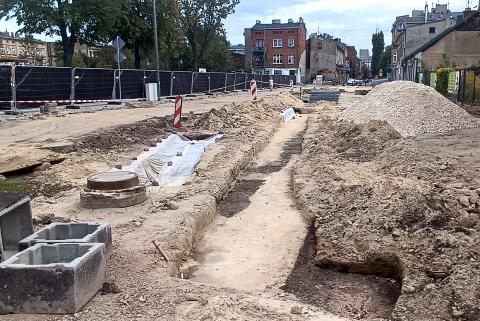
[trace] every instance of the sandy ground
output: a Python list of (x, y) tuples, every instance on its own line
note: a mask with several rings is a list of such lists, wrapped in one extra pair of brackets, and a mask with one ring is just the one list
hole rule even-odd
[(295, 138), (305, 130), (307, 117), (301, 117), (283, 126), (276, 132), (271, 141), (259, 155), (248, 176), (241, 178), (247, 180), (260, 180), (264, 181), (255, 194), (249, 198), (249, 206), (230, 218), (219, 216), (196, 249), (196, 256), (199, 260), (200, 266), (194, 273), (191, 279), (196, 282), (212, 284), (220, 286), (252, 291), (262, 291), (266, 289), (283, 285), (288, 275), (292, 269), (306, 233), (306, 225), (297, 209), (290, 190), (291, 170), (296, 159), (292, 159), (288, 164), (279, 171), (269, 174), (255, 173), (255, 168), (267, 165), (280, 160), (281, 155), (285, 142)]
[[(155, 117), (160, 117), (173, 114), (175, 104), (171, 101), (159, 103), (155, 105), (147, 104), (151, 108), (108, 109), (91, 112), (62, 112), (62, 117), (51, 116), (29, 117), (21, 117), (0, 123), (0, 134), (2, 138), (0, 142), (0, 173), (58, 158), (57, 154), (46, 148), (54, 146), (68, 145), (72, 140), (96, 131), (119, 125), (126, 124)], [(250, 97), (248, 92), (239, 92), (226, 95), (210, 96), (203, 96), (196, 98), (190, 98), (183, 104), (183, 113), (200, 113), (214, 108), (218, 108), (230, 103), (242, 101), (248, 101)], [(272, 92), (266, 91), (259, 92), (259, 98), (271, 96), (273, 94), (278, 94), (279, 90)], [(140, 107), (146, 103), (139, 103)]]

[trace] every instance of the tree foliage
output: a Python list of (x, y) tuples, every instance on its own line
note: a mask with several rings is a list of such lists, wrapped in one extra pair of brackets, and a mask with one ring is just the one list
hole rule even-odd
[(239, 0), (179, 0), (180, 20), (180, 25), (184, 35), (188, 43), (189, 50), (193, 67), (196, 70), (204, 60), (205, 55), (208, 47), (216, 37), (224, 36), (223, 21), (230, 14), (234, 12), (234, 8), (239, 2)]
[(63, 61), (65, 66), (71, 66), (75, 45), (78, 42), (90, 45), (94, 45), (107, 39), (113, 27), (115, 19), (118, 15), (120, 7), (120, 0), (2, 0), (0, 3), (0, 18), (5, 17), (8, 19), (16, 19), (18, 24), (23, 26), (19, 31), (29, 34), (45, 34), (49, 36), (59, 36), (61, 40), (63, 52)]
[(382, 70), (383, 70), (383, 75), (385, 76), (388, 70), (391, 63), (392, 58), (392, 49), (391, 45), (387, 45), (389, 46), (386, 46), (384, 51), (381, 54), (379, 64), (379, 71)]
[(372, 35), (372, 62), (371, 71), (373, 76), (377, 76), (381, 68), (380, 62), (382, 53), (384, 52), (385, 44), (383, 30)]

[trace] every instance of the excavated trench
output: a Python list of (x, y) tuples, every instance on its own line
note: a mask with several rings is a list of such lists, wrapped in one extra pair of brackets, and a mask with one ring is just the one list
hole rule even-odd
[(315, 264), (316, 244), (314, 228), (307, 223), (298, 209), (292, 191), (291, 178), (293, 165), (301, 151), (307, 117), (301, 117), (281, 127), (264, 150), (259, 155), (252, 167), (245, 171), (233, 187), (217, 205), (217, 219), (192, 252), (193, 258), (198, 264), (189, 277), (193, 281), (249, 291), (281, 290), (294, 295), (299, 301), (316, 306), (338, 315), (355, 319), (388, 318), (391, 314), (399, 295), (401, 286), (394, 276), (384, 277), (373, 274), (356, 274), (351, 271), (338, 272), (336, 268), (320, 268)]

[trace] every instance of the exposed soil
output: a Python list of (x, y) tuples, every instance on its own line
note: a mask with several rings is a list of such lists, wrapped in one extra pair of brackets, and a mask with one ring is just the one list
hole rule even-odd
[[(479, 297), (472, 294), (480, 291), (480, 279), (477, 272), (479, 258), (478, 245), (479, 240), (480, 182), (478, 169), (479, 155), (467, 151), (467, 144), (472, 151), (478, 149), (479, 129), (469, 130), (445, 139), (447, 147), (440, 144), (441, 138), (402, 139), (387, 123), (377, 122), (356, 125), (337, 121), (337, 112), (331, 110), (316, 119), (312, 117), (305, 138), (304, 151), (300, 160), (295, 167), (295, 192), (307, 218), (315, 220), (317, 243), (315, 262), (317, 266), (344, 272), (393, 276), (401, 279), (402, 291), (391, 316), (391, 320), (480, 320)], [(455, 156), (456, 145), (460, 148), (459, 155)]]
[(315, 265), (315, 260), (317, 245), (314, 225), (308, 227), (308, 232), (293, 269), (282, 289), (287, 292), (293, 294), (300, 300), (305, 303), (321, 307), (334, 314), (355, 319), (389, 318), (400, 294), (401, 286), (398, 280), (378, 276), (346, 273), (321, 268)]

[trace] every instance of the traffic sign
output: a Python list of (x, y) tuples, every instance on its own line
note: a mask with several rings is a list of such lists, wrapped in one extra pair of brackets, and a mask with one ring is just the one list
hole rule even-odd
[(120, 50), (125, 46), (125, 42), (119, 37), (117, 36), (115, 40), (112, 43), (112, 45), (115, 49)]

